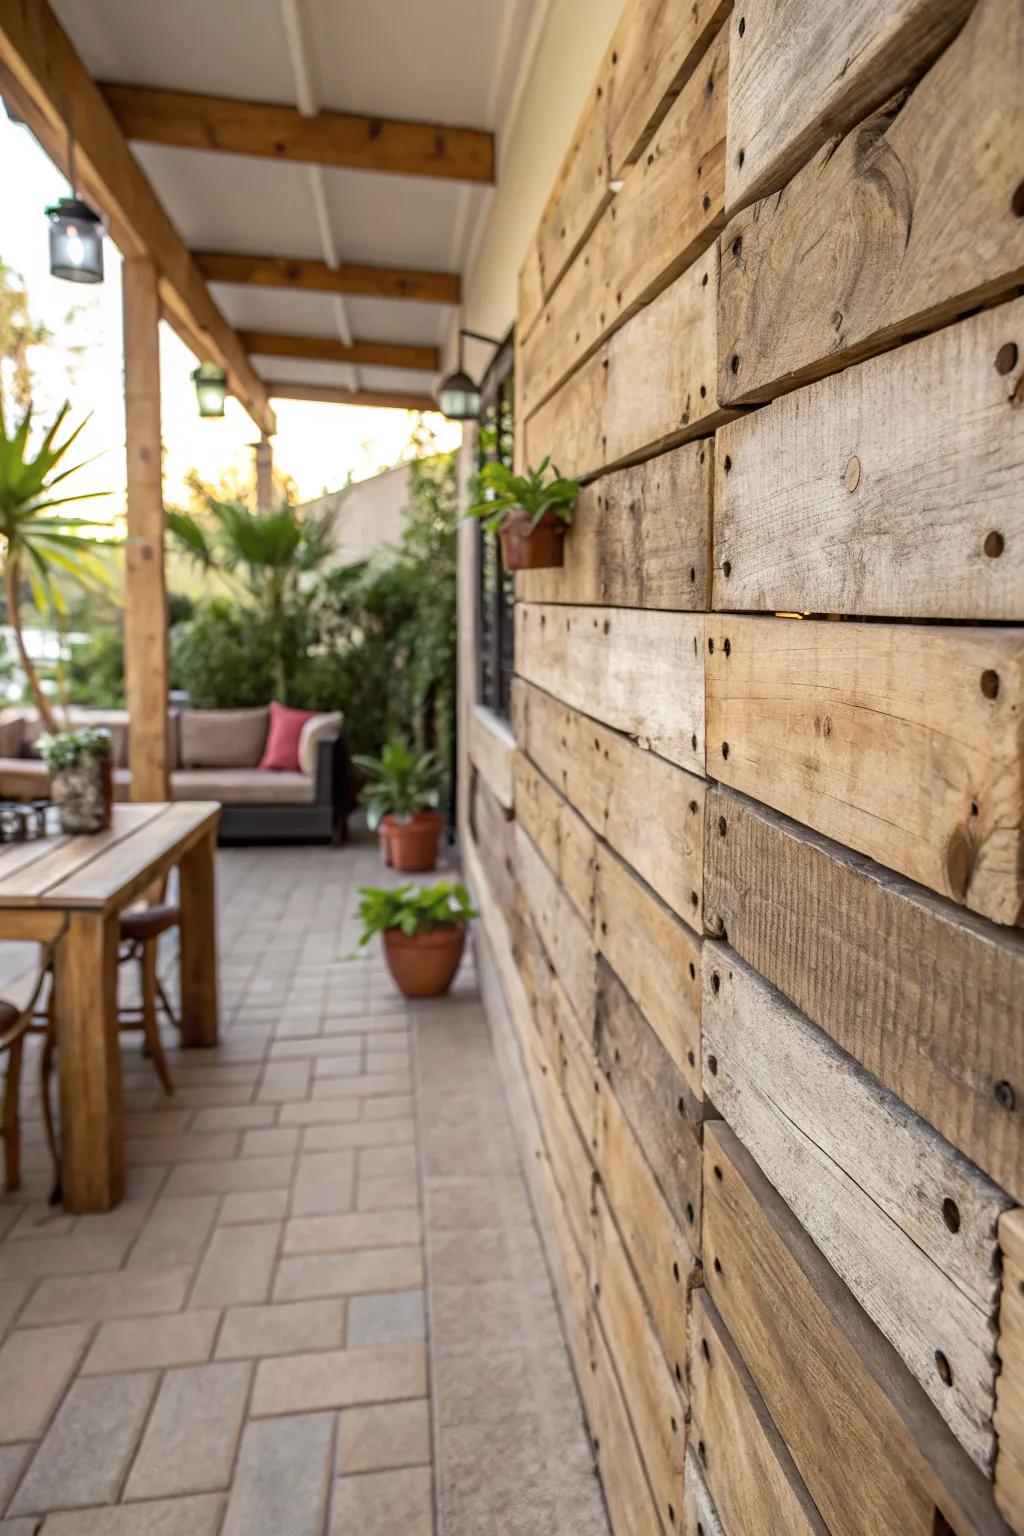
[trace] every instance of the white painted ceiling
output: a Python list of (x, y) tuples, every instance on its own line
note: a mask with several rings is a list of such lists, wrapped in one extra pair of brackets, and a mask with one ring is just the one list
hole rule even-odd
[[(546, 0), (53, 0), (55, 9), (94, 79), (294, 105), (305, 112), (330, 109), (488, 129), (501, 136)], [(178, 230), (191, 248), (462, 272), (478, 220), (486, 215), (489, 189), (439, 180), (295, 165), (241, 156), (139, 144), (131, 146)], [(455, 315), (450, 306), (213, 284), (210, 291), (235, 327), (396, 342), (445, 344)], [(254, 364), (263, 378), (365, 389), (432, 390), (435, 380), (412, 371), (257, 357)]]

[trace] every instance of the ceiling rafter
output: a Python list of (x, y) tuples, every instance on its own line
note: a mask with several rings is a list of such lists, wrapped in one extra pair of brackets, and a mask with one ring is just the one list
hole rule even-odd
[(127, 139), (195, 150), (241, 154), (289, 162), (482, 184), (494, 182), (494, 135), (485, 130), (321, 110), (307, 117), (296, 107), (109, 82), (101, 88)]
[(335, 268), (320, 260), (281, 257), (229, 252), (194, 252), (194, 259), (201, 274), (209, 281), (231, 284), (248, 285), (457, 305), (460, 301), (461, 282), (459, 275), (413, 269), (343, 263)]
[(272, 397), (278, 399), (402, 409), (416, 411), (436, 411), (437, 407), (433, 397), (427, 394), (413, 392), (362, 390), (354, 391), (327, 385), (313, 385), (280, 381), (268, 381), (268, 388)]
[(301, 335), (259, 330), (241, 330), (238, 335), (249, 354), (308, 360), (411, 369), (429, 373), (438, 371), (440, 365), (439, 350), (436, 346), (355, 340), (347, 344), (333, 337)]
[(262, 379), (257, 376), (237, 336), (210, 295), (199, 270), (132, 153), (106, 101), (45, 0), (0, 0), (0, 87), (54, 162), (67, 174), (67, 117), (73, 117), (78, 188), (106, 215), (112, 237), (125, 255), (151, 257), (159, 273), (161, 298), (167, 318), (199, 350), (200, 359), (215, 361), (228, 375), (229, 386), (262, 431), (272, 434), (277, 426)]

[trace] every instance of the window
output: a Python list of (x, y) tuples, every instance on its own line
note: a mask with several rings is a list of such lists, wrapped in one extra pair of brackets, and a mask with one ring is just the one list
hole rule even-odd
[[(514, 666), (514, 578), (504, 572), (497, 533), (486, 533), (481, 524), (478, 572), (479, 701), (504, 718), (509, 717)], [(491, 363), (481, 385), (481, 413), (478, 440), (478, 467), (491, 458), (512, 466), (514, 445), (514, 346), (511, 332), (505, 339)]]

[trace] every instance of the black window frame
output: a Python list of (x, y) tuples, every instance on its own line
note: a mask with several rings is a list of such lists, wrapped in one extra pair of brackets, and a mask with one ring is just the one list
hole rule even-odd
[[(502, 719), (510, 718), (512, 681), (514, 674), (514, 578), (504, 571), (497, 534), (486, 532), (481, 523), (478, 534), (477, 583), (477, 700)], [(515, 417), (514, 402), (514, 330), (510, 330), (495, 354), (480, 385), (481, 402), (477, 448), (477, 469), (490, 459), (513, 465)]]

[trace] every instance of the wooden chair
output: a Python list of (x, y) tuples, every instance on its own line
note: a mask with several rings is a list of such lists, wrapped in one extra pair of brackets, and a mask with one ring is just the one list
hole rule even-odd
[(142, 1028), (146, 1047), (165, 1092), (173, 1096), (174, 1085), (159, 1029), (158, 1007), (162, 1007), (175, 1028), (180, 1029), (180, 1022), (169, 1001), (157, 972), (159, 939), (166, 933), (180, 926), (180, 906), (166, 900), (166, 882), (164, 880), (154, 901), (143, 907), (127, 910), (121, 916), (119, 963), (138, 962), (140, 969), (141, 1007), (119, 1010), (120, 1028)]
[[(43, 987), (52, 969), (52, 946), (45, 946), (38, 976), (29, 1002), (23, 1008), (7, 1000), (0, 1000), (0, 1052), (8, 1055), (3, 1102), (3, 1136), (6, 1191), (12, 1192), (20, 1188), (21, 1134), (20, 1109), (21, 1079), (25, 1036), (34, 1030), (34, 1018)], [(49, 1146), (56, 1163), (56, 1145), (44, 1087), (43, 1103)]]

